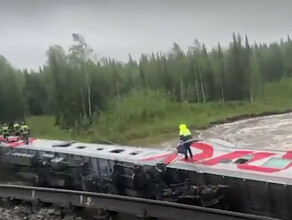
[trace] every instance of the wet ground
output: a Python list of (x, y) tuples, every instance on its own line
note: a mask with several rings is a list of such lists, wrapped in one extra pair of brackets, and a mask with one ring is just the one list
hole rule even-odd
[(62, 220), (60, 219), (69, 220), (84, 220), (80, 217), (78, 217), (70, 214), (64, 215), (60, 212), (60, 210), (52, 208), (43, 208), (37, 211), (32, 211), (32, 209), (28, 207), (24, 206), (16, 206), (12, 208), (6, 208), (0, 207), (0, 220)]
[[(263, 149), (290, 150), (292, 150), (292, 113), (285, 114), (260, 117), (248, 119), (220, 125), (216, 125), (208, 129), (200, 131), (193, 132), (194, 136), (200, 138), (215, 138), (224, 140), (228, 142), (234, 143), (240, 147), (251, 147)], [(173, 140), (163, 143), (163, 147), (174, 147), (177, 143), (177, 139), (173, 139)]]
[(65, 213), (61, 208), (54, 207), (42, 208), (35, 210), (27, 204), (25, 205), (19, 205), (7, 207), (0, 207), (0, 220), (96, 220), (124, 220), (141, 220), (143, 219), (132, 215), (122, 214), (122, 213), (105, 218), (105, 215), (97, 215), (97, 211), (84, 209), (79, 211), (79, 214), (75, 213), (68, 212), (68, 209)]

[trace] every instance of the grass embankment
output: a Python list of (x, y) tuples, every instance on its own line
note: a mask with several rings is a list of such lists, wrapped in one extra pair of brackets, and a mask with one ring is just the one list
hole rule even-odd
[(109, 140), (124, 144), (138, 144), (143, 142), (152, 143), (171, 137), (176, 136), (178, 124), (182, 122), (188, 124), (192, 129), (207, 127), (216, 122), (225, 120), (232, 117), (243, 115), (254, 115), (269, 112), (277, 112), (292, 109), (292, 80), (285, 80), (275, 83), (266, 84), (264, 88), (264, 95), (252, 103), (247, 101), (233, 102), (218, 102), (195, 104), (189, 104), (185, 103), (181, 104), (170, 102), (165, 96), (158, 93), (137, 93), (114, 105), (111, 110), (103, 114), (101, 118), (97, 121), (96, 125), (92, 130), (77, 134), (73, 132), (63, 131), (54, 126), (54, 119), (50, 116), (29, 117), (28, 121), (34, 136), (41, 138), (69, 140), (76, 140), (88, 142), (98, 142), (102, 140)]

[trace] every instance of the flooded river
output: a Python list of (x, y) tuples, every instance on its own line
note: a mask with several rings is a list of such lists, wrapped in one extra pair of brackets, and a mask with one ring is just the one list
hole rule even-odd
[(231, 123), (224, 124), (215, 126), (203, 131), (199, 131), (198, 137), (203, 138), (218, 138), (238, 145), (243, 147), (245, 146), (250, 147), (270, 149), (287, 150), (292, 150), (292, 113), (277, 115), (267, 116), (243, 120)]
[[(239, 146), (240, 147), (251, 147), (265, 149), (292, 150), (292, 113), (285, 114), (260, 117), (237, 121), (235, 122), (218, 125), (216, 125), (208, 129), (199, 131), (193, 131), (195, 137), (202, 138), (215, 138), (224, 140), (230, 142)], [(174, 147), (177, 143), (177, 139), (169, 142), (163, 143), (163, 146), (168, 147)]]

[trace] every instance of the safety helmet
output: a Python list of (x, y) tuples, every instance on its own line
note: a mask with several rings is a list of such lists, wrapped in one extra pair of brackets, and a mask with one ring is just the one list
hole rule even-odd
[(186, 124), (180, 124), (179, 126), (179, 130), (182, 130), (187, 128)]

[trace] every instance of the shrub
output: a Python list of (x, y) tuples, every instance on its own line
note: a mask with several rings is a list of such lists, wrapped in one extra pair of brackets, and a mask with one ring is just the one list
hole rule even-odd
[(124, 130), (130, 125), (141, 124), (149, 122), (153, 122), (157, 119), (162, 119), (172, 104), (168, 95), (164, 91), (160, 90), (150, 90), (146, 90), (132, 91), (129, 95), (125, 97), (120, 100), (114, 100), (109, 110), (105, 112), (102, 112), (97, 120), (97, 130), (102, 133), (107, 133), (107, 134)]

